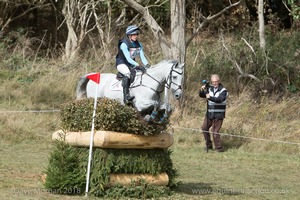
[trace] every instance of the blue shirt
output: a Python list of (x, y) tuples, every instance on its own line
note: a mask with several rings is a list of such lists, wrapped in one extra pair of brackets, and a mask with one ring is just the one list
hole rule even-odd
[[(122, 51), (127, 61), (134, 66), (138, 66), (138, 63), (134, 60), (132, 60), (138, 56), (140, 56), (141, 62), (142, 60), (143, 65), (147, 65), (148, 63), (147, 59), (145, 57), (142, 46), (140, 43), (141, 48), (133, 50), (134, 51), (129, 52), (128, 47), (124, 42), (120, 45), (120, 48)], [(134, 44), (133, 42), (132, 44)]]

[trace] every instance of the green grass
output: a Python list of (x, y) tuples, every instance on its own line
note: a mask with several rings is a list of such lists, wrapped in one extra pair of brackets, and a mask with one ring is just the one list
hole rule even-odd
[[(173, 196), (164, 199), (275, 199), (297, 199), (300, 192), (300, 180), (299, 175), (300, 161), (299, 152), (292, 155), (284, 153), (265, 152), (256, 152), (241, 148), (232, 148), (228, 147), (226, 152), (222, 153), (211, 151), (207, 153), (203, 150), (204, 145), (202, 135), (196, 132), (184, 131), (185, 132), (174, 130), (175, 143), (171, 147), (173, 151), (172, 158), (175, 166), (179, 171), (180, 175), (178, 179), (179, 183), (178, 187), (175, 191)], [(10, 199), (14, 200), (25, 199), (83, 199), (83, 196), (77, 196), (57, 195), (46, 191), (43, 186), (42, 176), (48, 163), (49, 154), (52, 150), (51, 141), (51, 136), (52, 132), (45, 132), (43, 136), (32, 139), (28, 139), (15, 143), (10, 140), (1, 140), (0, 143), (0, 199)], [(227, 137), (223, 137), (224, 141)]]
[[(300, 163), (299, 153), (292, 155), (288, 155), (283, 153), (261, 152), (261, 153), (240, 149), (229, 148), (226, 152), (222, 153), (211, 151), (207, 153), (203, 150), (204, 146), (203, 142), (196, 142), (192, 145), (178, 144), (173, 145), (174, 153), (173, 161), (178, 168), (181, 175), (179, 180), (183, 182), (179, 185), (178, 194), (178, 198), (195, 199), (285, 199), (298, 199), (297, 195), (300, 194), (300, 179), (298, 175)], [(179, 136), (183, 134), (187, 137), (195, 137), (196, 140), (199, 136), (203, 140), (201, 135), (191, 135), (192, 133), (184, 132), (186, 133), (178, 133)], [(224, 141), (227, 139), (223, 137)]]

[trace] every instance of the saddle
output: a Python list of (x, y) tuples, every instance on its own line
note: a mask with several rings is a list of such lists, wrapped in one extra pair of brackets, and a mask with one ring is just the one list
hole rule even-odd
[[(136, 75), (136, 70), (133, 69), (129, 71), (131, 72), (130, 75), (130, 84), (134, 82)], [(118, 72), (116, 75), (116, 79), (120, 81), (123, 79), (124, 75), (122, 73)]]
[(121, 79), (125, 76), (121, 73), (119, 71), (116, 75), (116, 79), (121, 80), (123, 80)]
[[(122, 80), (124, 76), (122, 73), (118, 72), (115, 77), (115, 79), (113, 79), (109, 87), (110, 90), (117, 91), (122, 91), (123, 89), (122, 84)], [(135, 70), (131, 70), (130, 82), (130, 86), (133, 82), (134, 83), (136, 77), (136, 73)]]

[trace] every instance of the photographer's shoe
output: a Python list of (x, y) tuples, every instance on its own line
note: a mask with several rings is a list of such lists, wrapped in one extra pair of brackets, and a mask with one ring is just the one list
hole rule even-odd
[(204, 149), (207, 153), (209, 150), (213, 150), (213, 147), (211, 146), (208, 146), (204, 147)]

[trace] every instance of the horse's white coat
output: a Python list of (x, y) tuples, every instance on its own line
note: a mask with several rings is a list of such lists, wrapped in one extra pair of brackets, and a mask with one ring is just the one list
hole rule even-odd
[[(147, 73), (143, 74), (141, 72), (137, 72), (135, 80), (130, 87), (130, 95), (136, 97), (133, 101), (134, 105), (139, 112), (142, 112), (154, 106), (158, 107), (161, 106), (160, 102), (160, 95), (162, 95), (165, 88), (170, 89), (175, 99), (179, 99), (182, 95), (182, 89), (181, 87), (183, 79), (183, 64), (181, 65), (173, 61), (162, 61), (148, 69), (147, 68)], [(120, 80), (118, 84), (116, 81), (116, 74), (108, 73), (103, 73), (100, 77), (100, 84), (98, 88), (98, 97), (105, 97), (116, 100), (123, 104), (123, 93)], [(90, 97), (94, 98), (95, 95), (96, 83), (93, 81), (86, 80), (88, 79), (84, 75), (78, 83), (77, 88), (77, 99), (85, 97), (90, 98)]]

